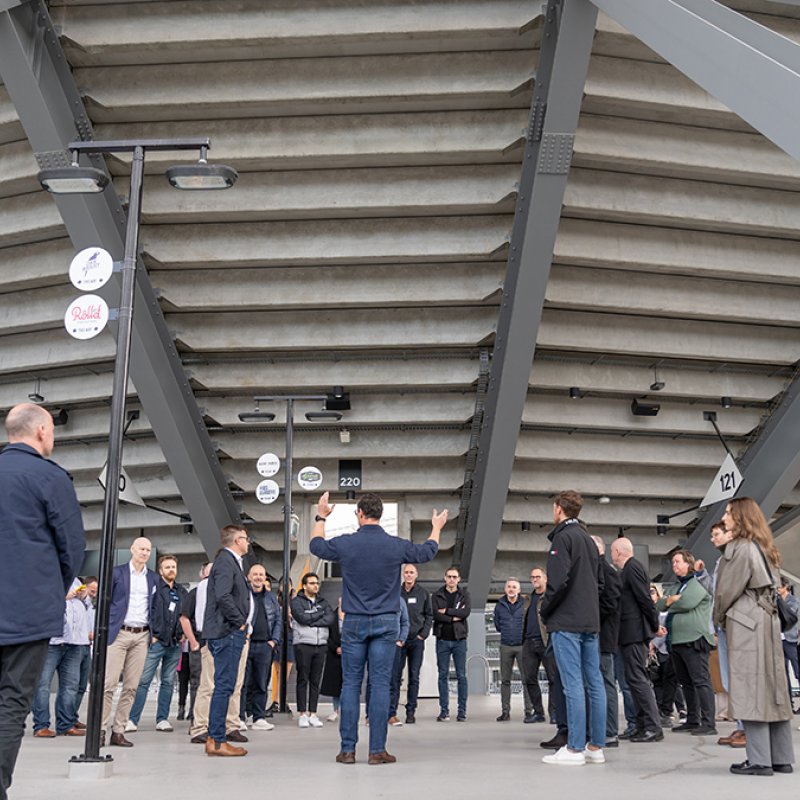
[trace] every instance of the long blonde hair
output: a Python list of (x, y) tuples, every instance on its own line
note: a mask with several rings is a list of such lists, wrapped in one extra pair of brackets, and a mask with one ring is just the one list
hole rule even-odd
[(730, 500), (728, 504), (733, 524), (732, 538), (742, 538), (751, 540), (758, 544), (768, 560), (774, 567), (779, 567), (781, 562), (780, 554), (775, 546), (772, 533), (765, 517), (757, 503), (752, 498), (744, 497)]

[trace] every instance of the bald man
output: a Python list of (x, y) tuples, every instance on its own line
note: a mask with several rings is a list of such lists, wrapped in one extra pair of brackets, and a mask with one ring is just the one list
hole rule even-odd
[(0, 454), (0, 607), (6, 611), (0, 615), (0, 798), (4, 800), (11, 781), (25, 722), (47, 653), (49, 638), (61, 636), (64, 629), (65, 597), (82, 564), (85, 546), (85, 538), (80, 509), (69, 474), (49, 459), (54, 445), (53, 419), (49, 412), (37, 405), (26, 403), (11, 408), (4, 421), (9, 443)]
[(124, 737), (124, 733), (129, 714), (139, 683), (151, 641), (151, 623), (157, 589), (157, 574), (146, 566), (152, 551), (150, 540), (139, 536), (131, 545), (131, 558), (129, 563), (115, 567), (112, 573), (111, 603), (109, 614), (108, 647), (105, 679), (101, 746), (105, 745), (105, 732), (111, 717), (113, 696), (122, 673), (122, 687), (112, 727), (110, 742), (111, 746), (132, 747), (133, 743)]
[(629, 740), (634, 743), (651, 743), (663, 740), (663, 735), (658, 708), (647, 670), (648, 643), (652, 639), (659, 627), (658, 613), (649, 592), (650, 581), (644, 566), (633, 557), (633, 545), (628, 538), (616, 538), (612, 544), (611, 553), (613, 563), (621, 571), (622, 585), (619, 642), (625, 670), (625, 676), (632, 695), (636, 711), (636, 732), (632, 734)]

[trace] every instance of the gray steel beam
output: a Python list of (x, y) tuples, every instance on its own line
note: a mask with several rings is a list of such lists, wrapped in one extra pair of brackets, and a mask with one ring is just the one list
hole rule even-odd
[(790, 155), (800, 159), (800, 104), (796, 101), (800, 94), (800, 47), (789, 39), (712, 0), (590, 0), (600, 9)]
[(588, 0), (550, 0), (547, 6), (516, 211), (512, 231), (506, 273), (475, 476), (475, 487), (468, 506), (461, 570), (467, 576), (474, 609), (482, 609), (489, 590), (518, 437), (554, 249), (598, 11)]
[[(756, 500), (767, 518), (770, 518), (800, 480), (800, 375), (797, 375), (782, 397), (780, 402), (763, 426), (756, 440), (747, 450), (738, 463), (743, 479), (738, 495), (751, 497)], [(709, 540), (710, 526), (721, 517), (727, 504), (723, 501), (708, 508), (685, 545), (697, 556), (702, 558), (709, 564), (714, 564), (719, 553)]]
[[(211, 554), (218, 548), (220, 528), (239, 516), (178, 355), (141, 259), (137, 274), (131, 365), (131, 378), (206, 551)], [(65, 163), (65, 147), (69, 141), (93, 138), (91, 126), (43, 0), (33, 0), (0, 13), (0, 73), (40, 165)], [(64, 195), (55, 199), (74, 247), (103, 246), (117, 260), (123, 259), (125, 214), (112, 185), (99, 195)], [(112, 308), (119, 303), (119, 281), (114, 280), (101, 293)], [(94, 166), (104, 167), (101, 159)]]
[(800, 518), (800, 505), (797, 505), (776, 520), (771, 525), (773, 536), (778, 537), (795, 526)]

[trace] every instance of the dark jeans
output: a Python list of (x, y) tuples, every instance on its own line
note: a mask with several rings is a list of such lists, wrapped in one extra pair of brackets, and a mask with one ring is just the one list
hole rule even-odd
[(194, 651), (190, 650), (182, 653), (178, 678), (179, 683), (178, 692), (178, 706), (185, 709), (188, 694), (189, 706), (186, 715), (187, 719), (192, 720), (195, 701), (199, 686), (202, 667), (202, 658), (200, 650)]
[(48, 651), (48, 639), (15, 645), (0, 645), (0, 800), (6, 800), (25, 726), (25, 720), (31, 708), (33, 698)]
[(522, 659), (523, 679), (534, 713), (540, 715), (544, 715), (542, 695), (538, 677), (541, 664), (544, 666), (547, 677), (549, 689), (548, 694), (548, 715), (551, 720), (556, 718), (554, 690), (554, 684), (558, 679), (555, 658), (550, 650), (549, 652), (541, 639), (528, 638), (523, 641)]
[(268, 681), (273, 659), (273, 649), (267, 641), (255, 641), (251, 639), (246, 662), (246, 670), (241, 692), (240, 711), (240, 718), (244, 720), (247, 715), (251, 715), (254, 721), (266, 718), (266, 697)]
[(424, 655), (425, 641), (417, 638), (405, 643), (395, 656), (394, 669), (390, 694), (390, 702), (389, 717), (396, 716), (403, 673), (406, 663), (408, 664), (408, 680), (406, 710), (406, 714), (414, 714), (417, 708), (419, 688), (419, 677)]
[(208, 737), (216, 742), (227, 742), (226, 729), (226, 720), (229, 701), (234, 691), (236, 682), (241, 654), (246, 642), (246, 636), (244, 631), (238, 630), (222, 638), (209, 640), (207, 645), (214, 660), (214, 688), (209, 707)]
[(295, 658), (296, 692), (297, 711), (302, 713), (308, 711), (314, 715), (317, 710), (320, 684), (328, 645), (294, 644)]
[(69, 644), (48, 645), (45, 661), (35, 693), (33, 704), (33, 726), (35, 731), (49, 728), (51, 723), (50, 710), (50, 688), (54, 674), (58, 672), (58, 690), (56, 695), (55, 712), (56, 723), (55, 728), (57, 734), (62, 734), (73, 727), (76, 719), (75, 705), (80, 675), (80, 667), (84, 646)]
[(523, 664), (522, 644), (514, 646), (500, 644), (501, 706), (501, 711), (506, 714), (510, 714), (511, 692), (511, 684), (515, 659), (522, 679), (522, 692), (526, 717), (532, 713), (532, 706), (527, 689)]
[(619, 704), (617, 687), (615, 675), (615, 661), (613, 653), (600, 653), (600, 666), (606, 694), (606, 741), (617, 739), (619, 731)]
[(709, 647), (704, 638), (694, 642), (672, 645), (671, 653), (677, 678), (683, 688), (687, 709), (687, 723), (698, 724), (704, 727), (714, 727), (715, 719), (715, 699), (710, 677), (708, 655)]
[(643, 732), (661, 732), (660, 716), (654, 692), (650, 683), (647, 665), (648, 647), (644, 642), (624, 644), (620, 646), (625, 666), (625, 676), (633, 698), (636, 711), (636, 729)]
[(87, 688), (91, 670), (92, 650), (91, 646), (85, 646), (81, 659), (80, 672), (78, 687), (75, 703), (75, 722), (78, 722), (80, 708)]
[(457, 703), (458, 701), (457, 712), (459, 716), (466, 716), (468, 686), (467, 682), (466, 667), (467, 639), (455, 641), (445, 640), (439, 638), (436, 643), (436, 647), (438, 674), (438, 686), (440, 709), (444, 714), (449, 714), (449, 671), (450, 657), (452, 656), (457, 678)]
[(785, 663), (787, 679), (789, 686), (789, 695), (791, 699), (791, 685), (789, 669), (791, 665), (795, 678), (800, 680), (800, 674), (798, 660), (798, 646), (797, 642), (792, 642), (784, 640), (782, 642), (785, 659)]
[(369, 663), (368, 681), (371, 692), (367, 710), (369, 719), (369, 753), (380, 753), (386, 750), (389, 697), (393, 660), (399, 633), (399, 617), (397, 613), (367, 615), (347, 613), (342, 628), (342, 667), (343, 679), (340, 700), (340, 728), (341, 748), (342, 752), (355, 752), (358, 739), (358, 723), (360, 712), (360, 695), (366, 663)]

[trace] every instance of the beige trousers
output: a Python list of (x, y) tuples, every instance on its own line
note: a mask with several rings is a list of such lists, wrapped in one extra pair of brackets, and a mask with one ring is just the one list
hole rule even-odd
[[(210, 702), (214, 687), (214, 661), (207, 644), (201, 648), (201, 678), (197, 693), (193, 712), (194, 718), (188, 734), (193, 737), (207, 732)], [(230, 698), (226, 720), (226, 734), (239, 729), (239, 720), (241, 691), (245, 674), (249, 643), (249, 638), (243, 648), (238, 667), (236, 684), (233, 694)]]
[(150, 632), (132, 633), (122, 629), (107, 650), (106, 673), (104, 695), (102, 731), (107, 729), (110, 719), (114, 693), (122, 673), (122, 687), (112, 727), (112, 733), (123, 733), (135, 696), (143, 669), (151, 640)]

